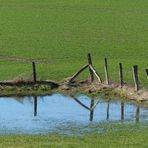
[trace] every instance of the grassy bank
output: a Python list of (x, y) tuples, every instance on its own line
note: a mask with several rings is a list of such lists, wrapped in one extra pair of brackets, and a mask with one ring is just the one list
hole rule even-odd
[(147, 67), (148, 50), (147, 37), (148, 39), (147, 22), (148, 22), (147, 15), (148, 0), (137, 0), (133, 1), (129, 0), (113, 0), (109, 1), (99, 0), (61, 0), (63, 1), (55, 0), (11, 0), (0, 0), (0, 47), (0, 71), (1, 69), (0, 80), (8, 80), (13, 79), (19, 75), (23, 75), (30, 78), (31, 70), (31, 65), (28, 63), (13, 62), (12, 59), (24, 58), (30, 60), (39, 60), (48, 62), (48, 64), (38, 64), (37, 66), (38, 78), (47, 79), (60, 80), (71, 75), (78, 69), (87, 62), (86, 57), (87, 53), (91, 51), (93, 58), (93, 62), (102, 77), (104, 78), (104, 74), (103, 61), (104, 57), (108, 57), (110, 77), (113, 80), (118, 80), (118, 63), (123, 61), (124, 73), (124, 79), (130, 83), (132, 83), (132, 71), (131, 67), (135, 64), (139, 64), (139, 70), (140, 80), (143, 85), (147, 85), (147, 81), (144, 69)]
[(120, 147), (125, 148), (123, 147), (134, 148), (146, 148), (148, 145), (148, 140), (147, 142), (148, 136), (148, 130), (143, 130), (145, 131), (131, 132), (129, 133), (128, 131), (124, 132), (114, 132), (106, 134), (99, 134), (74, 137), (76, 136), (72, 137), (56, 135), (37, 135), (33, 136), (29, 135), (14, 135), (4, 136), (0, 136), (0, 147), (22, 148), (25, 147), (32, 148), (37, 147), (41, 147), (64, 148), (76, 148), (74, 147), (81, 148), (103, 148), (101, 147), (109, 148)]

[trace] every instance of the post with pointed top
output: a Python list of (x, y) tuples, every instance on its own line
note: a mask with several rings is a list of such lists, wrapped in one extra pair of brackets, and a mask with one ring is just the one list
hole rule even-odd
[(122, 63), (119, 63), (119, 73), (120, 85), (122, 89), (124, 83), (123, 78), (123, 72)]
[[(92, 62), (91, 55), (89, 52), (87, 57), (88, 59), (88, 64), (92, 66)], [(91, 69), (90, 67), (89, 69), (91, 78), (91, 82), (95, 81), (94, 80), (94, 75), (92, 70)]]
[(133, 68), (133, 76), (135, 84), (135, 90), (138, 91), (139, 89), (139, 85), (138, 72), (138, 65), (134, 65)]
[(33, 74), (33, 82), (36, 83), (36, 69), (35, 62), (32, 62)]
[(104, 66), (105, 70), (105, 74), (106, 80), (106, 84), (109, 85), (109, 80), (108, 69), (108, 65), (107, 58), (104, 59), (105, 63), (105, 68)]

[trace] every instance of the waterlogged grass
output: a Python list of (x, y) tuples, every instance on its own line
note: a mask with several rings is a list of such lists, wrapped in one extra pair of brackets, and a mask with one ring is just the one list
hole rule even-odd
[(28, 147), (30, 148), (39, 147), (65, 148), (69, 148), (69, 147), (73, 148), (77, 147), (78, 148), (99, 148), (106, 147), (106, 148), (123, 147), (128, 148), (126, 147), (137, 148), (146, 148), (148, 145), (148, 140), (147, 142), (148, 134), (148, 129), (135, 130), (136, 126), (133, 130), (133, 132), (129, 127), (129, 132), (128, 129), (119, 131), (112, 130), (109, 132), (105, 133), (93, 134), (89, 134), (78, 136), (70, 136), (54, 134), (44, 135), (8, 135), (0, 136), (0, 147), (4, 147), (19, 148)]
[(0, 96), (35, 96), (39, 95), (43, 96), (47, 95), (51, 95), (52, 91), (51, 92), (51, 87), (48, 85), (36, 85), (32, 86), (0, 86)]
[(38, 77), (44, 79), (49, 79), (60, 80), (73, 74), (78, 69), (87, 62), (86, 57), (87, 53), (91, 51), (93, 58), (93, 63), (100, 74), (104, 79), (104, 74), (103, 61), (104, 57), (107, 57), (109, 61), (109, 65), (110, 79), (118, 81), (118, 63), (123, 61), (124, 73), (124, 79), (130, 83), (132, 83), (132, 71), (131, 67), (135, 64), (139, 64), (140, 81), (143, 85), (147, 85), (146, 75), (144, 69), (147, 68), (148, 63), (146, 59), (148, 58), (148, 41), (147, 43), (148, 34), (147, 25), (148, 21), (147, 14), (148, 0), (137, 0), (133, 1), (129, 0), (112, 0), (108, 1), (102, 0), (61, 0), (63, 1), (55, 0), (4, 0), (0, 0), (0, 53), (1, 57), (0, 66), (1, 73), (0, 76), (0, 80), (5, 80), (12, 79), (23, 73), (27, 74), (31, 72), (31, 67), (29, 64), (9, 62), (5, 59), (9, 57), (33, 59), (34, 60), (44, 60), (49, 62), (49, 64), (41, 65), (40, 63), (37, 67)]

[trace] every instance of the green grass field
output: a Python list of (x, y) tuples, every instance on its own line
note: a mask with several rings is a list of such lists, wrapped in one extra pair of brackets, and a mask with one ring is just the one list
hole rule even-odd
[(30, 75), (32, 66), (27, 63), (10, 61), (9, 58), (22, 58), (34, 60), (43, 60), (49, 62), (48, 64), (40, 64), (37, 66), (38, 70), (38, 77), (42, 79), (47, 79), (60, 80), (71, 75), (87, 62), (86, 56), (89, 51), (92, 55), (94, 65), (104, 79), (104, 57), (107, 57), (109, 61), (109, 65), (110, 79), (118, 81), (118, 63), (122, 61), (124, 68), (125, 80), (132, 84), (132, 67), (135, 63), (139, 65), (139, 75), (142, 85), (148, 85), (144, 69), (148, 67), (148, 31), (147, 27), (148, 21), (148, 1), (146, 0), (109, 0), (50, 0), (0, 0), (0, 76), (0, 80), (9, 80), (14, 78), (21, 74)]
[(56, 135), (14, 135), (0, 136), (0, 147), (4, 147), (10, 148), (8, 147), (15, 148), (103, 148), (116, 148), (114, 147), (123, 148), (147, 148), (148, 144), (147, 137), (148, 139), (147, 129), (146, 131), (140, 132), (130, 132), (132, 133), (126, 132), (116, 132), (105, 134), (80, 136), (76, 137), (77, 136), (72, 137)]
[[(139, 65), (139, 78), (142, 85), (148, 88), (147, 78), (144, 69), (148, 67), (148, 0), (67, 0), (0, 0), (0, 80), (8, 80), (15, 79), (18, 75), (22, 75), (26, 77), (30, 77), (31, 72), (31, 63), (18, 62), (13, 59), (25, 59), (38, 61), (38, 60), (47, 62), (49, 64), (38, 64), (37, 67), (38, 78), (43, 79), (52, 79), (58, 81), (71, 75), (87, 62), (86, 56), (89, 51), (92, 55), (93, 63), (103, 79), (104, 79), (104, 57), (107, 57), (109, 62), (109, 71), (110, 79), (113, 80), (118, 81), (118, 63), (122, 61), (124, 69), (124, 80), (131, 84), (133, 83), (132, 74), (132, 67), (135, 63)], [(128, 147), (135, 148), (148, 147), (148, 130), (143, 130), (140, 132), (128, 132), (128, 130), (124, 132), (116, 132), (105, 134), (92, 135), (79, 137), (71, 137), (48, 135), (38, 135), (34, 136), (24, 135), (10, 135), (0, 136), (0, 147), (10, 147), (14, 148), (27, 147), (43, 147), (78, 148), (119, 147)]]

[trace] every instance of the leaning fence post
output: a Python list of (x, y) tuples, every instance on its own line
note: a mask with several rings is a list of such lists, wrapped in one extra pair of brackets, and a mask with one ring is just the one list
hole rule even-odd
[[(88, 53), (88, 57), (87, 55), (89, 65), (91, 65), (92, 67), (92, 62), (91, 55), (92, 54)], [(89, 68), (91, 78), (91, 82), (93, 82), (94, 78), (93, 71), (92, 72), (91, 68)]]
[(32, 62), (33, 75), (33, 80), (35, 84), (36, 82), (36, 71), (35, 62)]
[(123, 80), (123, 72), (122, 63), (119, 63), (119, 73), (120, 85), (122, 89), (124, 83)]
[(138, 72), (138, 67), (139, 66), (135, 65), (133, 67), (133, 76), (135, 84), (135, 90), (138, 91), (139, 89), (139, 85)]
[(105, 70), (106, 83), (109, 85), (109, 81), (108, 68), (107, 58), (103, 59), (105, 60), (105, 68), (104, 66)]
[(147, 76), (147, 80), (148, 78), (148, 69), (145, 69)]

